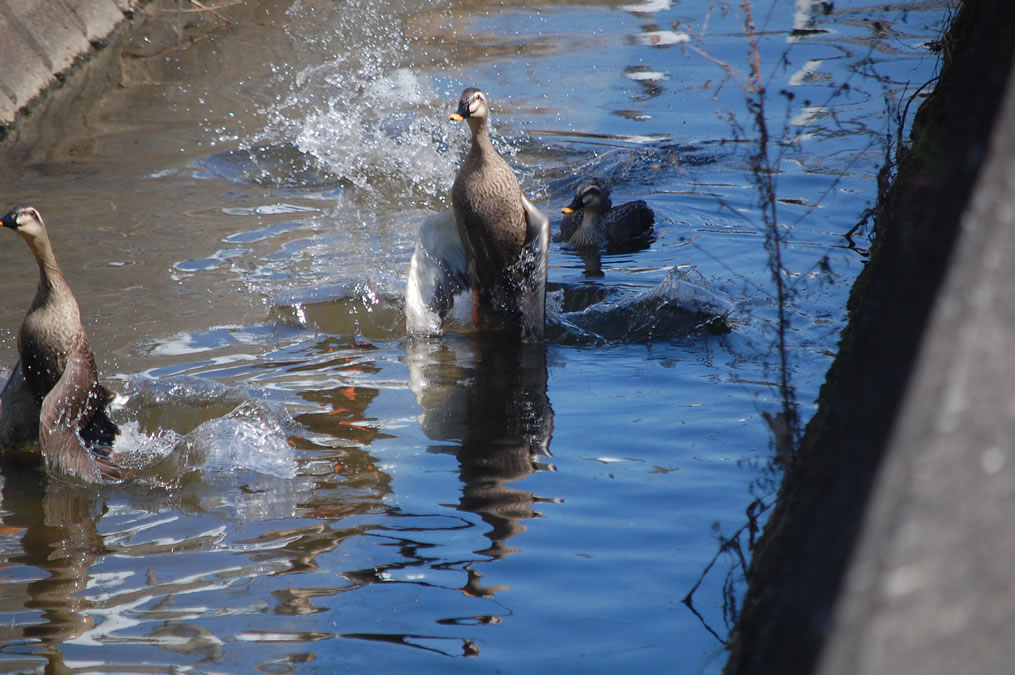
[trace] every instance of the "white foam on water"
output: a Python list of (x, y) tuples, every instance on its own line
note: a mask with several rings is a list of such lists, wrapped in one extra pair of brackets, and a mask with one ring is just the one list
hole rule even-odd
[(656, 30), (652, 31), (646, 31), (635, 35), (634, 40), (640, 44), (651, 46), (664, 47), (684, 43), (690, 41), (690, 35), (682, 31), (666, 30)]

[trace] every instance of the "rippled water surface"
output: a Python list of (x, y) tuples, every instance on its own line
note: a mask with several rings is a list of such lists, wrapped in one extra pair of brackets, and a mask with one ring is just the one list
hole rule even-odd
[[(760, 138), (745, 101), (751, 59), (740, 4), (704, 1), (585, 4), (251, 0), (204, 13), (191, 3), (158, 2), (137, 13), (135, 30), (82, 68), (6, 139), (0, 168), (7, 205), (29, 202), (41, 209), (66, 276), (77, 295), (104, 381), (130, 399), (115, 415), (123, 428), (117, 449), (139, 470), (136, 480), (118, 487), (73, 486), (45, 477), (29, 458), (4, 462), (0, 539), (0, 667), (6, 670), (74, 669), (236, 671), (612, 671), (627, 669), (717, 672), (742, 588), (742, 564), (777, 487), (771, 421), (781, 412), (776, 293), (751, 158)], [(853, 249), (844, 236), (871, 206), (892, 123), (935, 72), (933, 44), (949, 11), (944, 1), (884, 3), (761, 2), (753, 11), (765, 99), (788, 310), (789, 374), (801, 420), (806, 421), (837, 344), (849, 286), (863, 264), (868, 231), (861, 226)], [(442, 208), (468, 140), (467, 126), (447, 120), (464, 86), (483, 87), (491, 101), (495, 142), (518, 173), (523, 188), (554, 222), (583, 176), (611, 182), (615, 202), (644, 198), (656, 213), (656, 238), (647, 248), (588, 259), (556, 241), (550, 251), (550, 337), (542, 344), (508, 345), (456, 330), (436, 339), (406, 337), (403, 301), (408, 264), (421, 221)], [(7, 368), (17, 359), (14, 335), (38, 282), (35, 265), (23, 241), (1, 232), (0, 356)], [(692, 310), (705, 296), (723, 319)]]

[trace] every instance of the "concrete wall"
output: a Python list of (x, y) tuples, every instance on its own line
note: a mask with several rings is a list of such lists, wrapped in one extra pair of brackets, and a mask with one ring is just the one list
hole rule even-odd
[(56, 83), (58, 77), (107, 38), (141, 0), (0, 0), (0, 117), (0, 125), (9, 126), (16, 118), (18, 113), (47, 88)]

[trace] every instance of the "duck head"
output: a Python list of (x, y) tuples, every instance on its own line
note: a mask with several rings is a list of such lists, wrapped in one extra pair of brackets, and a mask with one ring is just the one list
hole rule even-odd
[(0, 218), (0, 226), (14, 230), (30, 241), (45, 238), (46, 234), (44, 223), (39, 213), (33, 206), (18, 206)]
[(464, 90), (461, 96), (458, 107), (456, 112), (450, 114), (449, 119), (455, 121), (461, 121), (465, 120), (469, 121), (470, 125), (481, 123), (489, 118), (489, 111), (485, 94), (478, 88), (471, 87)]
[(609, 197), (610, 189), (597, 180), (585, 181), (577, 188), (575, 196), (571, 203), (561, 209), (562, 213), (569, 214), (579, 211), (595, 213), (601, 213), (609, 209), (611, 205)]

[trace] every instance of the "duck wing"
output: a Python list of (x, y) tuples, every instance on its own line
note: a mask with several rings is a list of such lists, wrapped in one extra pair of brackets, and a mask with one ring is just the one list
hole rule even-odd
[(520, 267), (517, 271), (522, 284), (522, 307), (524, 336), (533, 339), (542, 339), (545, 327), (545, 301), (550, 233), (550, 224), (548, 218), (522, 194), (521, 199), (526, 221), (526, 234), (523, 249), (518, 263)]
[(96, 381), (93, 361), (80, 354), (72, 353), (68, 358), (61, 377), (43, 400), (41, 408), (39, 438), (40, 445), (48, 469), (59, 475), (95, 483), (122, 480), (122, 471), (110, 458), (110, 446), (118, 430), (103, 410), (110, 393)]
[(650, 237), (654, 223), (654, 213), (642, 199), (623, 204), (609, 210), (605, 215), (601, 224), (605, 231), (608, 241), (612, 244), (622, 244), (640, 241)]
[(37, 441), (39, 434), (40, 407), (35, 396), (25, 380), (20, 359), (12, 371), (0, 395), (0, 451), (18, 449), (26, 443)]
[(410, 333), (434, 333), (439, 332), (441, 322), (453, 305), (455, 295), (469, 286), (465, 248), (461, 239), (453, 209), (448, 209), (424, 220), (411, 260), (406, 299), (407, 328)]

